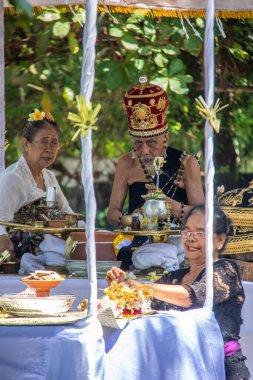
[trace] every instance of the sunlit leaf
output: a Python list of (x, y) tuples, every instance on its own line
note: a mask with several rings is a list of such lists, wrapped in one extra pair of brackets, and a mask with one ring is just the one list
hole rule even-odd
[(163, 54), (157, 54), (154, 58), (154, 60), (158, 67), (162, 67), (166, 66), (168, 62), (168, 58)]
[(169, 47), (164, 47), (162, 48), (162, 52), (168, 55), (173, 56), (177, 55), (181, 52), (180, 51), (177, 47), (171, 46), (167, 46)]
[(75, 95), (73, 90), (69, 87), (65, 86), (63, 90), (63, 97), (65, 100), (67, 104), (72, 104), (72, 102), (74, 99)]
[(57, 8), (53, 8), (52, 10), (43, 12), (43, 13), (37, 16), (37, 18), (45, 22), (50, 22), (60, 20), (61, 17), (60, 12)]
[(70, 23), (68, 22), (64, 22), (58, 21), (54, 24), (53, 29), (53, 34), (57, 37), (63, 38), (67, 36), (70, 30)]
[(189, 92), (189, 90), (186, 85), (185, 82), (182, 82), (181, 78), (176, 76), (175, 77), (169, 78), (168, 82), (169, 84), (169, 86), (172, 92), (175, 92), (177, 94), (185, 94)]
[(157, 77), (154, 79), (152, 79), (152, 83), (156, 84), (163, 88), (166, 92), (168, 86), (169, 80), (169, 78), (167, 77)]
[(136, 38), (128, 34), (126, 34), (122, 37), (121, 41), (124, 47), (128, 50), (137, 50), (139, 48)]
[(145, 61), (142, 59), (136, 59), (134, 62), (134, 66), (139, 70), (141, 71), (143, 68), (145, 64)]
[(123, 36), (123, 33), (122, 28), (116, 27), (112, 27), (110, 28), (109, 29), (109, 34), (110, 36), (119, 38)]
[(126, 24), (126, 26), (125, 26), (127, 30), (134, 32), (138, 34), (143, 34), (143, 30), (138, 26), (135, 24)]
[(70, 51), (74, 54), (77, 54), (79, 52), (79, 48), (78, 41), (74, 33), (70, 32), (68, 35), (68, 39)]

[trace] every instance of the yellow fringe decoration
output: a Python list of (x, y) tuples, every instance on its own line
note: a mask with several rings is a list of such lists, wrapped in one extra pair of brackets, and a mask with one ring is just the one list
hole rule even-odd
[[(106, 12), (122, 14), (139, 14), (143, 15), (147, 17), (156, 18), (179, 18), (183, 17), (192, 18), (205, 18), (206, 10), (167, 10), (159, 8), (148, 9), (144, 8), (140, 8), (129, 6), (112, 6), (110, 5), (106, 7), (104, 6), (98, 6), (98, 12)], [(244, 10), (240, 11), (228, 10), (220, 10), (215, 12), (215, 15), (220, 18), (229, 19), (227, 18), (242, 19), (253, 18), (253, 10)], [(20, 13), (13, 7), (4, 7), (4, 14), (13, 15)], [(66, 13), (71, 12), (69, 5), (60, 5), (55, 7), (61, 11), (59, 12)], [(45, 11), (43, 7), (33, 7), (33, 14), (35, 15), (43, 13)], [(80, 7), (83, 7), (83, 5), (72, 5), (73, 9), (76, 10)]]

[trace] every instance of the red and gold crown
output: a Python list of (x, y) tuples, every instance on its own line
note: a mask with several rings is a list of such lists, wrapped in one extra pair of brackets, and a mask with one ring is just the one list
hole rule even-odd
[(160, 86), (147, 83), (146, 77), (140, 77), (140, 84), (134, 86), (127, 91), (123, 98), (125, 111), (128, 119), (128, 123), (129, 135), (137, 137), (146, 137), (159, 135), (167, 131), (168, 126), (167, 122), (168, 100), (168, 95)]

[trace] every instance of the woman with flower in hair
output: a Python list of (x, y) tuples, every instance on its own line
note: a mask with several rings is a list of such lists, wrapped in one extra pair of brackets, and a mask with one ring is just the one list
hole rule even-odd
[[(47, 169), (55, 162), (60, 146), (60, 130), (50, 113), (40, 111), (36, 109), (30, 115), (22, 134), (23, 140), (23, 154), (17, 162), (9, 166), (0, 176), (0, 220), (8, 222), (15, 220), (15, 214), (19, 212), (22, 208), (35, 201), (45, 197), (48, 186), (56, 188), (56, 201), (60, 212), (64, 214), (73, 212), (64, 196), (53, 172)], [(64, 265), (64, 249), (62, 254), (55, 257), (51, 260), (42, 255), (36, 256), (28, 253), (23, 256), (21, 262), (21, 273), (29, 272), (35, 269), (42, 269), (47, 264), (51, 265), (51, 261), (59, 264), (57, 265)], [(4, 226), (0, 226), (0, 253), (7, 249), (14, 257), (16, 246), (15, 248)], [(64, 242), (49, 235), (45, 235), (46, 239), (41, 243), (43, 251), (43, 245), (47, 239), (53, 239), (56, 244), (64, 245)], [(56, 248), (48, 249), (53, 253)]]
[[(131, 279), (127, 279), (127, 274), (119, 268), (114, 267), (108, 272), (106, 278), (109, 284), (113, 281), (124, 284), (132, 288), (138, 288), (141, 286), (148, 286), (153, 293), (153, 301), (151, 307), (157, 310), (177, 310), (183, 312), (192, 309), (200, 308), (204, 305), (206, 294), (206, 247), (205, 224), (205, 207), (202, 205), (197, 205), (190, 210), (186, 217), (184, 228), (182, 231), (182, 238), (186, 256), (189, 262), (189, 268), (179, 269), (163, 275), (156, 283), (144, 284)], [(214, 293), (213, 310), (224, 340), (224, 349), (226, 380), (247, 380), (251, 377), (245, 363), (245, 356), (243, 356), (240, 345), (238, 341), (240, 337), (240, 327), (242, 323), (241, 314), (245, 296), (242, 284), (240, 279), (238, 267), (234, 261), (226, 259), (220, 259), (219, 255), (224, 249), (228, 238), (229, 222), (223, 211), (218, 207), (214, 207), (213, 259), (213, 281)]]

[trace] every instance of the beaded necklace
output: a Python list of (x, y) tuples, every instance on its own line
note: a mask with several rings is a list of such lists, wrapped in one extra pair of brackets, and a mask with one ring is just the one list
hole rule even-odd
[[(179, 169), (169, 178), (161, 188), (162, 192), (171, 182), (169, 189), (164, 192), (165, 194), (166, 195), (173, 199), (174, 196), (184, 173), (184, 164), (183, 166), (184, 161), (188, 154), (184, 151), (179, 159), (180, 163)], [(156, 176), (151, 176), (148, 172), (146, 168), (144, 163), (139, 159), (140, 164), (143, 170), (145, 176), (147, 180), (150, 185), (155, 186), (154, 180)]]

